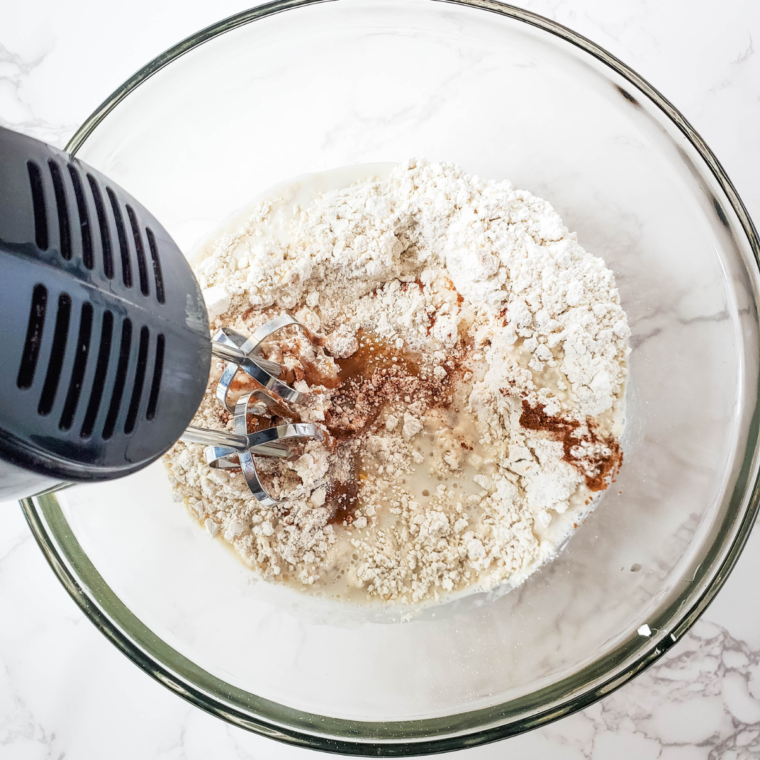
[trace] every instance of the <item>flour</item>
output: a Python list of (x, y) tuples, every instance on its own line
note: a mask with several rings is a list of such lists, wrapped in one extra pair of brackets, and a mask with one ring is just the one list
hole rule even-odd
[[(629, 330), (612, 275), (601, 260), (585, 252), (548, 203), (504, 182), (483, 181), (450, 164), (409, 161), (383, 179), (367, 178), (350, 186), (317, 194), (308, 205), (291, 207), (287, 230), (272, 235), (272, 218), (284, 219), (290, 196), (286, 187), (256, 205), (244, 225), (219, 234), (195, 269), (208, 300), (213, 330), (225, 324), (248, 333), (285, 309), (325, 339), (323, 349), (296, 335), (272, 341), (267, 355), (295, 373), (297, 387), (316, 396), (301, 418), (323, 425), (333, 445), (311, 442), (294, 462), (265, 462), (262, 475), (281, 504), (265, 509), (248, 492), (240, 474), (207, 469), (199, 446), (178, 444), (166, 458), (175, 488), (211, 535), (220, 534), (262, 576), (350, 598), (418, 603), (458, 592), (520, 582), (546, 559), (585, 514), (619, 468)], [(230, 429), (230, 416), (216, 404), (210, 389), (195, 422)]]

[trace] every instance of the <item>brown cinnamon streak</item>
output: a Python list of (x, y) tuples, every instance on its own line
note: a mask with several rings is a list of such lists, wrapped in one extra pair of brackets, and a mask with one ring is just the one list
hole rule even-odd
[[(532, 406), (523, 398), (520, 425), (526, 429), (548, 432), (563, 445), (563, 459), (583, 475), (588, 489), (595, 492), (605, 490), (618, 472), (623, 463), (623, 453), (619, 443), (614, 436), (600, 436), (597, 432), (598, 426), (591, 418), (587, 418), (586, 425), (589, 433), (581, 434), (577, 432), (581, 425), (578, 420), (566, 419), (546, 414), (544, 405)], [(611, 452), (608, 456), (600, 454), (583, 457), (577, 454), (577, 448), (582, 442), (596, 446), (603, 445)]]

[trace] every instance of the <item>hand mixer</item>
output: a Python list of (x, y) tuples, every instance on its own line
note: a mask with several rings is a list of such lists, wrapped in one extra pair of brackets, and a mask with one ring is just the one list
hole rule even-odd
[[(267, 415), (272, 408), (307, 403), (310, 398), (281, 381), (282, 367), (260, 356), (260, 343), (279, 329), (293, 325), (315, 338), (288, 314), (277, 318), (248, 338), (226, 329), (209, 341), (209, 324), (203, 296), (186, 258), (160, 223), (141, 204), (105, 176), (79, 160), (40, 141), (0, 128), (0, 349), (4, 358), (0, 375), (0, 501), (58, 488), (62, 482), (101, 481), (127, 476), (154, 462), (179, 439), (206, 445), (206, 460), (211, 467), (240, 468), (253, 495), (262, 503), (274, 503), (256, 475), (254, 456), (289, 457), (291, 439), (321, 438), (321, 430), (311, 423), (292, 422), (248, 433), (249, 415)], [(213, 355), (227, 362), (216, 397), (234, 416), (234, 432), (187, 427), (199, 407), (207, 385)], [(228, 397), (231, 381), (239, 370), (252, 379), (256, 388), (233, 404)]]

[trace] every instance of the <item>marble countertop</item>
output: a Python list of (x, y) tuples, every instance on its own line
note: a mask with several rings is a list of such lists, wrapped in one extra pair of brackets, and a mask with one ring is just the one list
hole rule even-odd
[[(16, 504), (0, 504), (0, 756), (5, 760), (61, 759), (190, 760), (205, 758), (305, 758), (313, 753), (276, 743), (231, 726), (183, 702), (128, 662), (85, 618), (49, 570)], [(503, 757), (562, 760), (736, 760), (760, 757), (760, 564), (760, 533), (756, 530), (727, 584), (702, 619), (659, 663), (612, 695), (580, 713), (549, 726), (505, 742), (454, 754), (470, 760)], [(755, 0), (672, 0), (662, 3), (640, 0), (524, 0), (516, 4), (563, 23), (599, 43), (643, 75), (680, 108), (719, 157), (754, 218), (760, 218), (760, 50), (760, 4)], [(121, 4), (91, 0), (7, 0), (0, 4), (0, 124), (62, 146), (95, 106), (145, 62), (195, 30), (247, 7), (245, 0), (136, 0)]]

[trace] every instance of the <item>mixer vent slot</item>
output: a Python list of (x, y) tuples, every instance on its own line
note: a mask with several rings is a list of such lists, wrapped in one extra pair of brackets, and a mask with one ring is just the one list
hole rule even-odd
[(96, 180), (91, 174), (87, 174), (87, 177), (95, 204), (99, 224), (103, 262), (104, 273), (108, 279), (112, 279), (114, 275), (113, 258), (111, 239), (106, 210), (103, 200), (100, 188)]
[(142, 394), (145, 378), (148, 359), (148, 353), (150, 338), (149, 330), (147, 326), (142, 326), (140, 333), (140, 337), (136, 370), (134, 384), (125, 424), (124, 433), (129, 434), (134, 430)]
[(114, 432), (116, 421), (119, 413), (125, 385), (131, 348), (132, 332), (132, 323), (129, 318), (125, 318), (122, 323), (120, 347), (117, 369), (114, 379), (114, 384), (110, 404), (103, 431), (102, 436), (106, 440), (111, 438)]
[(92, 434), (97, 416), (99, 411), (109, 364), (113, 332), (113, 315), (110, 310), (106, 310), (103, 315), (99, 349), (91, 393), (85, 417), (80, 433), (80, 438), (89, 438)]
[(130, 255), (125, 227), (122, 212), (117, 198), (111, 188), (107, 186), (106, 190), (111, 204), (117, 229), (122, 266), (122, 274), (124, 286), (128, 288), (132, 288), (132, 272)]
[(39, 355), (45, 318), (47, 299), (47, 288), (41, 284), (37, 284), (33, 290), (26, 337), (17, 379), (17, 388), (26, 390), (32, 386)]
[(37, 247), (41, 250), (47, 250), (48, 246), (48, 225), (43, 181), (39, 167), (32, 161), (28, 161), (27, 164), (30, 182), (32, 196), (35, 226), (35, 240)]
[(160, 259), (155, 237), (151, 229), (146, 227), (146, 233), (148, 240), (151, 253), (156, 290), (156, 296), (159, 303), (164, 305), (165, 301), (165, 295), (164, 284)]
[(93, 320), (93, 306), (88, 302), (84, 302), (82, 306), (77, 344), (74, 362), (68, 390), (62, 414), (59, 423), (59, 429), (68, 431), (71, 427), (78, 405), (89, 354)]
[(94, 263), (93, 247), (88, 208), (80, 175), (76, 167), (70, 164), (68, 167), (74, 190), (76, 200), (80, 226), (82, 246), (82, 260), (84, 265), (89, 269), (93, 269)]
[(165, 339), (163, 334), (158, 334), (157, 339), (154, 367), (148, 406), (146, 414), (147, 420), (153, 420), (155, 416), (157, 407), (161, 384), (165, 349)]
[(49, 414), (54, 404), (68, 341), (68, 335), (71, 312), (71, 297), (65, 293), (61, 293), (58, 299), (58, 307), (50, 356), (46, 375), (38, 407), (38, 413), (43, 416)]
[(126, 207), (132, 230), (135, 243), (141, 292), (145, 296), (149, 296), (149, 288), (148, 275), (144, 247), (136, 215), (131, 206), (127, 205)]
[(57, 163), (50, 158), (48, 164), (53, 184), (56, 203), (59, 229), (60, 251), (62, 257), (66, 260), (70, 260), (72, 256), (70, 223), (67, 200), (61, 171)]

